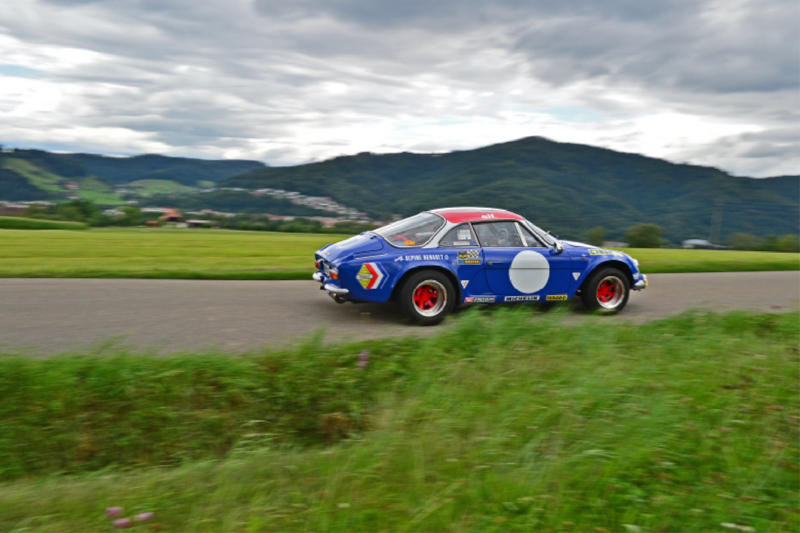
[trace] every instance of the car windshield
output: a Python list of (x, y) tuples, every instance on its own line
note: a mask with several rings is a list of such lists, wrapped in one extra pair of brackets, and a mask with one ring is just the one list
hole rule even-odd
[(375, 232), (381, 236), (394, 246), (401, 247), (407, 247), (420, 246), (426, 243), (441, 229), (445, 222), (443, 218), (432, 213), (421, 213), (414, 216), (375, 230)]
[(556, 239), (526, 219), (525, 221), (529, 227), (533, 229), (538, 236), (543, 239), (546, 243), (550, 245), (555, 245)]

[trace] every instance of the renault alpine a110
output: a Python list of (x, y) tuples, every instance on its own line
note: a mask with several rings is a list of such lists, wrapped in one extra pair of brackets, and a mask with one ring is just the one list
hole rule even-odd
[(458, 304), (483, 304), (561, 301), (569, 300), (577, 294), (588, 309), (613, 314), (624, 308), (632, 290), (643, 290), (648, 284), (646, 276), (639, 271), (638, 262), (624, 253), (575, 242), (563, 241), (542, 230), (521, 216), (505, 210), (484, 208), (450, 208), (429, 211), (321, 248), (314, 254), (318, 271), (312, 277), (338, 302), (381, 302), (396, 301), (411, 318), (422, 324), (437, 324)]

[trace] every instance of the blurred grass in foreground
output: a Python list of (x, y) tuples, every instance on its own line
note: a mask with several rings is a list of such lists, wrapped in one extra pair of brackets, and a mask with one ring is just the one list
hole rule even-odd
[[(295, 233), (247, 232), (220, 230), (160, 228), (105, 228), (80, 232), (48, 231), (0, 230), (0, 277), (206, 279), (309, 279), (314, 269), (314, 252), (326, 244), (344, 239), (349, 236)], [(784, 253), (702, 250), (642, 249), (623, 249), (639, 261), (645, 273), (789, 270), (800, 270), (800, 254)]]
[[(453, 327), (432, 338), (375, 341), (345, 346), (322, 346), (315, 340), (288, 351), (236, 357), (225, 354), (191, 354), (162, 357), (122, 353), (42, 358), (0, 357), (0, 470), (9, 481), (0, 484), (0, 531), (102, 530), (109, 527), (102, 510), (113, 505), (153, 512), (164, 531), (532, 531), (720, 531), (722, 523), (756, 531), (798, 531), (798, 514), (798, 350), (800, 315), (688, 314), (639, 326), (596, 317), (570, 327), (560, 312), (533, 315), (526, 307), (464, 314)], [(367, 367), (359, 369), (359, 353), (369, 348)]]

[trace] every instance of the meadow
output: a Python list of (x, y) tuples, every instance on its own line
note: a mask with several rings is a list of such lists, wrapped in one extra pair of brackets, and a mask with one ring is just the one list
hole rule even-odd
[(164, 531), (627, 531), (798, 531), (799, 412), (800, 315), (691, 314), (637, 326), (590, 315), (577, 326), (560, 312), (536, 313), (526, 307), (466, 312), (438, 336), (327, 346), (315, 339), (281, 352), (266, 351), (238, 357), (217, 353), (164, 356), (102, 351), (43, 359), (0, 356), (0, 530), (21, 532), (94, 531), (112, 529), (103, 509), (122, 505), (128, 513), (155, 512), (153, 529)]
[(89, 227), (84, 224), (76, 222), (61, 221), (15, 217), (0, 216), (0, 230), (6, 229), (23, 230), (84, 230)]
[(340, 240), (348, 236), (330, 235), (214, 230), (187, 230), (171, 228), (103, 228), (79, 232), (57, 231), (28, 231), (0, 230), (0, 277), (109, 278), (257, 279), (309, 279), (314, 269), (314, 251), (331, 242)]
[[(220, 230), (193, 230), (170, 228), (99, 228), (80, 232), (58, 231), (32, 231), (0, 229), (0, 277), (50, 277), (229, 279), (308, 279), (314, 268), (313, 252), (328, 243), (344, 239), (347, 235), (326, 235), (297, 233), (247, 232)], [(679, 272), (710, 272), (776, 270), (800, 270), (800, 254), (786, 253), (703, 250), (651, 249), (623, 249), (639, 261), (644, 273)]]

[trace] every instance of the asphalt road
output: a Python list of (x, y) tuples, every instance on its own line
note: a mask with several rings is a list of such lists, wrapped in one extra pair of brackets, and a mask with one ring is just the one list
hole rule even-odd
[[(34, 354), (48, 354), (82, 350), (106, 344), (163, 352), (216, 349), (236, 352), (290, 343), (324, 327), (326, 341), (341, 341), (409, 334), (434, 334), (440, 327), (419, 328), (406, 322), (395, 305), (336, 304), (312, 281), (218, 281), (94, 279), (0, 279), (0, 353), (22, 352)], [(691, 308), (714, 310), (749, 309), (777, 312), (797, 309), (800, 304), (800, 272), (750, 272), (746, 273), (674, 274), (651, 274), (649, 289), (632, 294), (625, 311), (607, 319), (643, 321), (675, 314)], [(581, 306), (565, 302), (577, 318), (583, 314)]]

